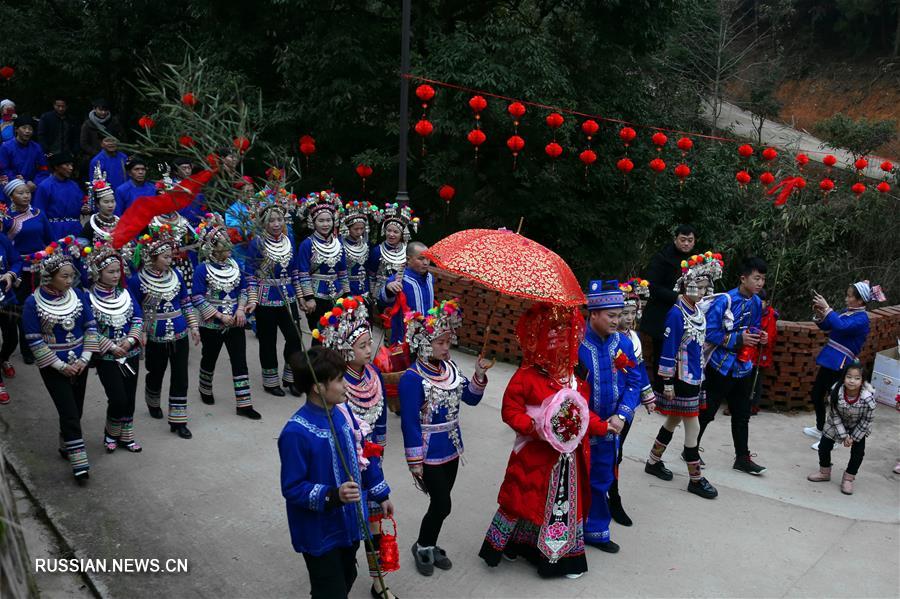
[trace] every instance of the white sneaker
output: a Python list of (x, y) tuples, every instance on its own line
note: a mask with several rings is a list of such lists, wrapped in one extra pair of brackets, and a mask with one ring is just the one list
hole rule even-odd
[(818, 451), (820, 443), (820, 441), (817, 441), (809, 447), (813, 450)]
[(811, 438), (820, 439), (822, 435), (822, 431), (821, 431), (814, 426), (810, 427), (806, 427), (803, 429), (803, 433)]
[(577, 579), (583, 576), (584, 572), (580, 572), (582, 573), (567, 574), (564, 576), (568, 579)]

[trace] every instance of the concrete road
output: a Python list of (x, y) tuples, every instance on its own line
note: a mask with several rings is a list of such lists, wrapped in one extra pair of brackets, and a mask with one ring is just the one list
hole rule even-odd
[[(496, 496), (514, 436), (499, 418), (500, 397), (514, 366), (497, 364), (482, 405), (461, 411), (467, 460), (454, 489), (454, 508), (439, 540), (454, 561), (454, 568), (425, 579), (416, 573), (409, 552), (427, 501), (413, 486), (404, 461), (398, 417), (391, 416), (385, 468), (398, 514), (401, 571), (388, 575), (389, 586), (401, 597), (818, 597), (826, 596), (895, 597), (900, 593), (900, 478), (890, 472), (900, 454), (900, 414), (881, 405), (854, 496), (841, 495), (837, 482), (812, 484), (804, 479), (818, 461), (800, 429), (811, 421), (809, 415), (761, 414), (751, 420), (751, 446), (769, 472), (758, 478), (731, 470), (729, 418), (720, 415), (704, 438), (707, 477), (719, 488), (720, 498), (710, 502), (686, 493), (686, 469), (677, 457), (678, 431), (667, 459), (677, 478), (667, 484), (643, 473), (643, 460), (662, 419), (655, 415), (640, 414), (627, 441), (621, 479), (622, 495), (635, 524), (632, 528), (614, 527), (612, 536), (623, 548), (616, 556), (588, 548), (589, 572), (579, 580), (541, 580), (526, 563), (505, 563), (492, 571), (476, 556), (496, 506)], [(221, 366), (215, 380), (216, 406), (201, 404), (193, 380), (190, 401), (192, 440), (177, 439), (163, 422), (150, 419), (140, 396), (135, 425), (144, 453), (106, 455), (101, 444), (105, 403), (98, 380), (91, 374), (83, 422), (92, 469), (90, 484), (81, 489), (72, 482), (68, 465), (56, 453), (57, 415), (34, 369), (15, 362), (20, 375), (7, 382), (14, 400), (0, 409), (1, 438), (9, 459), (75, 552), (81, 558), (187, 558), (188, 574), (90, 574), (102, 596), (128, 598), (308, 597), (307, 573), (302, 557), (292, 552), (278, 478), (277, 435), (301, 400), (261, 394), (256, 339), (248, 340), (255, 403), (264, 420), (254, 422), (235, 416), (228, 371)], [(369, 581), (359, 578), (352, 597), (369, 597)], [(838, 473), (850, 454), (839, 448), (835, 456)], [(473, 369), (472, 357), (457, 355), (465, 372)], [(198, 373), (199, 351), (192, 348), (192, 373)]]

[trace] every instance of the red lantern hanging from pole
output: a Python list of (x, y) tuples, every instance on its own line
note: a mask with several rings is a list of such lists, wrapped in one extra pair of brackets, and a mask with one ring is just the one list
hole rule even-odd
[(427, 84), (418, 85), (415, 92), (418, 98), (423, 104), (423, 110), (427, 109), (427, 104), (434, 98), (435, 94), (434, 88)]
[(481, 130), (481, 112), (486, 109), (487, 105), (485, 98), (479, 95), (475, 95), (470, 98), (468, 104), (473, 113), (475, 121), (475, 128), (468, 133), (467, 138), (470, 143), (474, 146), (475, 154), (475, 162), (477, 167), (478, 154), (479, 146), (485, 142), (486, 138), (485, 134)]
[(586, 149), (579, 154), (579, 158), (581, 162), (585, 165), (585, 177), (587, 177), (587, 170), (590, 165), (594, 163), (597, 159), (597, 153), (590, 149)]
[(299, 150), (305, 156), (307, 168), (309, 165), (309, 159), (316, 151), (315, 139), (309, 135), (302, 135), (299, 141)]
[(433, 132), (434, 128), (432, 123), (428, 119), (423, 118), (416, 123), (414, 127), (415, 132), (419, 135), (422, 140), (422, 156), (426, 155), (425, 138)]
[(582, 123), (581, 128), (582, 132), (586, 135), (589, 145), (593, 137), (599, 130), (599, 125), (595, 120), (589, 119)]
[(557, 129), (564, 123), (564, 118), (558, 113), (555, 112), (550, 114), (546, 118), (546, 123), (549, 127), (555, 131)]
[(509, 149), (512, 153), (514, 158), (514, 165), (513, 169), (515, 170), (517, 163), (517, 158), (519, 154), (523, 149), (525, 145), (525, 140), (518, 135), (512, 135), (506, 142)]
[(521, 117), (526, 113), (526, 107), (520, 102), (517, 101), (510, 103), (507, 110), (513, 119), (514, 127), (514, 132), (517, 133), (517, 129), (519, 125)]
[(366, 181), (373, 173), (373, 169), (369, 166), (365, 164), (360, 164), (356, 166), (355, 170), (357, 174), (362, 180), (362, 188), (363, 194), (365, 194), (366, 186)]

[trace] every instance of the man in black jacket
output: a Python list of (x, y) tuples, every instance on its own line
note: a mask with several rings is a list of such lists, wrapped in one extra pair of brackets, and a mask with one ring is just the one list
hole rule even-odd
[(665, 321), (668, 312), (677, 300), (678, 294), (674, 290), (675, 285), (681, 274), (681, 261), (689, 258), (693, 251), (696, 240), (696, 231), (691, 225), (681, 224), (675, 230), (673, 242), (664, 247), (652, 257), (644, 276), (650, 283), (650, 299), (643, 312), (640, 322), (640, 332), (652, 341), (652, 351), (648, 352), (647, 343), (643, 349), (644, 357), (648, 364), (648, 374), (655, 379), (658, 365), (658, 355), (663, 342)]
[(79, 150), (79, 142), (80, 126), (67, 112), (68, 105), (66, 100), (62, 98), (56, 98), (53, 104), (53, 110), (46, 112), (40, 117), (37, 134), (37, 140), (47, 154), (57, 154), (68, 153), (76, 156)]

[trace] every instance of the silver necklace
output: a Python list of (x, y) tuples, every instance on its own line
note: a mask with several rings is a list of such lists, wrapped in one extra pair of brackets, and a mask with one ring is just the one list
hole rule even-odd
[(115, 227), (119, 220), (118, 216), (113, 215), (110, 221), (103, 221), (99, 213), (98, 213), (91, 216), (90, 223), (95, 235), (99, 240), (108, 241), (111, 237), (111, 230)]
[(152, 273), (147, 269), (143, 269), (138, 273), (141, 289), (153, 303), (158, 303), (161, 299), (169, 302), (177, 296), (180, 290), (180, 284), (173, 270), (168, 270), (165, 274), (157, 275)]
[(702, 310), (695, 305), (695, 310), (694, 314), (689, 314), (681, 301), (677, 303), (682, 314), (685, 325), (685, 336), (702, 346), (705, 342), (706, 330), (706, 323), (705, 316)]
[(397, 271), (403, 268), (406, 264), (406, 244), (401, 244), (395, 249), (390, 247), (386, 242), (381, 242), (381, 265), (384, 267), (385, 271), (390, 267), (392, 270)]
[(74, 291), (70, 289), (60, 296), (48, 299), (44, 295), (43, 291), (39, 289), (34, 294), (37, 311), (41, 321), (61, 326), (67, 331), (72, 331), (75, 327), (76, 321), (81, 314), (83, 306)]
[(291, 261), (293, 252), (290, 241), (286, 235), (281, 235), (279, 239), (275, 240), (267, 234), (264, 237), (263, 250), (263, 254), (266, 259), (272, 263), (277, 263), (283, 268), (287, 268)]
[[(95, 317), (100, 324), (113, 329), (123, 329), (133, 316), (133, 304), (130, 294), (120, 289), (107, 290), (98, 288), (97, 284), (90, 290), (90, 298)], [(104, 297), (97, 292), (106, 292), (109, 294)]]
[(365, 264), (369, 254), (368, 244), (362, 239), (356, 242), (354, 242), (348, 238), (343, 238), (343, 247), (346, 254), (348, 270), (352, 264)]
[(333, 269), (340, 260), (343, 250), (343, 246), (336, 237), (332, 235), (328, 241), (321, 240), (314, 234), (312, 238), (311, 273), (319, 265), (324, 264)]
[(230, 293), (239, 283), (240, 277), (240, 271), (236, 261), (231, 257), (224, 265), (219, 265), (212, 262), (207, 262), (207, 283), (209, 288), (216, 292)]

